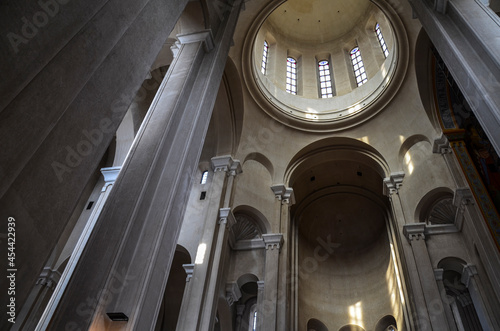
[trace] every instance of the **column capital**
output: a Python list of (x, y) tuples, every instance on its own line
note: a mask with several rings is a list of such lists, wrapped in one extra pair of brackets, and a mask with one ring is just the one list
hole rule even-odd
[(262, 237), (264, 241), (266, 249), (267, 250), (277, 248), (278, 252), (280, 250), (284, 240), (283, 238), (283, 234), (279, 233), (280, 234), (263, 234)]
[(403, 179), (406, 173), (402, 172), (394, 172), (396, 173), (391, 173), (390, 177), (384, 179), (383, 181), (384, 185), (383, 189), (384, 193), (384, 195), (389, 196), (395, 193), (398, 193), (399, 188), (402, 186)]
[(453, 199), (453, 205), (457, 207), (463, 206), (474, 202), (474, 199), (471, 190), (467, 187), (460, 187), (455, 190), (455, 193)]
[(61, 275), (58, 270), (53, 270), (49, 267), (45, 267), (42, 271), (37, 280), (36, 285), (46, 286), (52, 290), (55, 288), (61, 277)]
[(284, 204), (289, 204), (287, 205), (292, 206), (295, 202), (295, 198), (293, 188), (286, 187), (284, 184), (279, 184), (271, 186), (271, 189), (275, 195), (276, 198)]
[(433, 146), (433, 153), (440, 154), (445, 155), (443, 154), (448, 154), (452, 153), (452, 150), (450, 146), (449, 142), (447, 138), (443, 133), (439, 138), (434, 139)]
[(421, 240), (419, 239), (425, 240), (425, 227), (426, 227), (425, 223), (413, 223), (411, 224), (407, 224), (403, 226), (403, 233), (405, 236), (410, 242), (414, 240)]
[(193, 275), (195, 264), (184, 264), (182, 265), (187, 275), (186, 280), (186, 282), (189, 282)]
[(461, 280), (462, 283), (469, 287), (469, 284), (471, 280), (474, 276), (478, 274), (476, 266), (472, 264), (468, 264), (463, 267), (463, 268)]
[(238, 285), (234, 282), (230, 283), (226, 283), (226, 299), (228, 303), (229, 306), (232, 306), (234, 302), (236, 302), (241, 298), (242, 294)]
[(240, 161), (238, 160), (233, 159), (231, 155), (226, 155), (224, 156), (217, 156), (212, 158), (211, 160), (212, 168), (214, 172), (221, 171), (227, 172), (228, 174), (229, 175), (234, 176), (241, 173), (242, 171)]
[(261, 280), (262, 281), (257, 281), (256, 284), (257, 282), (258, 291), (263, 291), (264, 289), (265, 282)]
[(219, 211), (219, 219), (218, 223), (222, 225), (223, 224), (225, 224), (227, 229), (230, 229), (235, 223), (236, 225), (236, 220), (234, 215), (232, 212), (231, 208), (220, 208)]
[(211, 51), (214, 47), (214, 39), (212, 33), (213, 32), (209, 29), (200, 31), (197, 32), (184, 34), (180, 34), (176, 36), (180, 43), (184, 45), (185, 44), (193, 43), (198, 42), (203, 42), (204, 44), (205, 50), (207, 53)]
[(101, 172), (103, 175), (105, 182), (105, 183), (102, 189), (103, 192), (106, 191), (107, 187), (115, 182), (120, 170), (121, 170), (121, 167), (108, 167), (104, 168), (101, 168)]
[(444, 269), (440, 268), (436, 268), (438, 269), (434, 269), (435, 280), (436, 279), (438, 281), (442, 281), (443, 279)]

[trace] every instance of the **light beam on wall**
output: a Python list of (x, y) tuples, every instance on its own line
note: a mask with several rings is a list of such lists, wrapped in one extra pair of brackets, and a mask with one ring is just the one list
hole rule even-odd
[(399, 271), (396, 261), (396, 258), (393, 244), (392, 243), (390, 244), (392, 260), (393, 261), (396, 277), (399, 291), (400, 295), (401, 303), (403, 304), (405, 303), (404, 296), (402, 291), (402, 287), (401, 282)]
[(204, 243), (201, 243), (198, 247), (195, 262), (195, 264), (203, 264), (204, 259), (206, 251), (206, 246), (208, 246)]
[(349, 306), (350, 325), (351, 324), (357, 325), (363, 327), (364, 327), (363, 323), (362, 314), (362, 302), (360, 301), (353, 305)]

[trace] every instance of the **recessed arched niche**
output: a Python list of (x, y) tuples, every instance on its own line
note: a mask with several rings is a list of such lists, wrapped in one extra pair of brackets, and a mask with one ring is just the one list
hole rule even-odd
[(385, 164), (371, 147), (348, 139), (337, 138), (330, 140), (326, 146), (321, 142), (307, 147), (295, 157), (290, 165), (289, 182), (295, 193), (296, 203), (291, 209), (293, 257), (292, 273), (298, 289), (293, 300), (294, 309), (298, 312), (298, 330), (307, 330), (311, 319), (320, 320), (328, 330), (364, 330), (373, 329), (382, 316), (393, 315), (399, 324), (403, 323), (403, 298), (396, 253), (397, 249), (391, 238), (391, 215), (388, 198), (382, 193)]

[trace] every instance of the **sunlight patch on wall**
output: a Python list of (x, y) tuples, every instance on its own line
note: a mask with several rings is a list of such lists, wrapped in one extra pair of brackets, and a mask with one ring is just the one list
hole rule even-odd
[(400, 296), (401, 302), (403, 304), (405, 303), (404, 296), (402, 290), (402, 284), (401, 282), (399, 270), (397, 265), (396, 260), (395, 252), (393, 244), (391, 242), (390, 246), (391, 250), (392, 261), (394, 265), (394, 268), (397, 282)]
[(196, 255), (195, 264), (203, 264), (204, 259), (206, 251), (206, 246), (208, 246), (204, 243), (201, 243), (198, 247), (197, 253)]
[(363, 323), (362, 314), (362, 302), (360, 301), (353, 305), (349, 306), (350, 325), (351, 324), (360, 325), (358, 326), (364, 327)]
[(412, 161), (411, 156), (409, 152), (407, 152), (404, 159), (405, 161), (406, 166), (408, 167), (409, 175), (411, 175), (414, 169), (414, 166)]

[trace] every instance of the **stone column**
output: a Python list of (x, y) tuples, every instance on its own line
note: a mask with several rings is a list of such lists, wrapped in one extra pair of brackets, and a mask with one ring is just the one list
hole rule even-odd
[(213, 330), (214, 322), (217, 310), (217, 305), (220, 283), (228, 246), (228, 233), (231, 228), (236, 222), (233, 214), (230, 208), (221, 208), (219, 214), (219, 228), (217, 232), (217, 237), (214, 249), (213, 258), (210, 262), (210, 275), (208, 283), (203, 294), (205, 300), (203, 306), (202, 304), (201, 316), (197, 330), (204, 331), (208, 331)]
[(426, 308), (432, 330), (449, 330), (448, 324), (446, 318), (445, 313), (438, 286), (435, 280), (434, 273), (425, 241), (425, 223), (413, 223), (404, 226), (404, 234), (410, 243), (417, 268), (417, 276), (422, 288), (425, 301), (423, 308)]
[[(500, 132), (498, 128), (500, 124), (500, 95), (497, 91), (500, 84), (500, 45), (491, 41), (497, 38), (499, 29), (497, 16), (479, 1), (461, 0), (446, 1), (438, 0), (434, 3), (426, 0), (409, 0), (416, 15), (443, 59), (455, 80), (460, 87), (468, 103), (484, 129), (496, 151), (500, 153)], [(476, 56), (478, 48), (486, 50), (480, 57)]]
[(104, 184), (99, 197), (96, 203), (96, 205), (83, 230), (60, 279), (46, 307), (44, 312), (37, 325), (36, 330), (45, 330), (57, 307), (65, 290), (68, 283), (72, 276), (76, 266), (91, 235), (96, 223), (105, 204), (121, 169), (121, 167), (110, 167), (106, 168), (102, 168), (101, 171), (104, 177), (105, 184)]
[(446, 317), (450, 330), (451, 331), (457, 331), (457, 329), (453, 314), (452, 309), (450, 305), (450, 300), (447, 295), (443, 280), (443, 276), (444, 270), (442, 269), (434, 269), (434, 274), (441, 298), (443, 302), (443, 306)]
[(264, 322), (266, 312), (265, 309), (265, 301), (264, 297), (265, 285), (265, 281), (257, 281), (257, 313), (256, 330), (263, 330)]
[[(404, 310), (407, 314), (407, 318), (410, 324), (414, 327), (430, 330), (429, 316), (425, 304), (424, 296), (417, 272), (417, 268), (410, 244), (405, 240), (401, 240), (404, 226), (407, 222), (399, 191), (403, 184), (404, 172), (399, 172), (390, 174), (390, 177), (384, 179), (384, 194), (389, 197), (391, 203), (393, 216), (396, 221), (390, 225), (394, 232), (398, 250), (397, 252), (402, 264), (406, 266), (406, 273), (399, 273), (405, 285), (403, 291), (407, 300)], [(407, 276), (408, 282), (405, 281)]]
[(475, 309), (479, 318), (483, 330), (500, 330), (500, 326), (498, 325), (496, 320), (492, 319), (488, 311), (488, 305), (483, 298), (484, 298), (483, 290), (477, 278), (477, 268), (473, 265), (469, 264), (464, 267), (462, 274), (461, 282), (465, 284), (467, 287), (473, 303)]
[(439, 138), (435, 139), (433, 143), (433, 153), (437, 154), (441, 154), (446, 163), (450, 173), (453, 177), (455, 183), (457, 187), (465, 187), (468, 185), (465, 177), (459, 163), (454, 154), (448, 140), (443, 133)]
[(179, 316), (178, 325), (179, 330), (200, 330), (213, 327), (217, 298), (217, 288), (219, 284), (219, 273), (225, 261), (220, 259), (224, 256), (227, 242), (227, 231), (235, 222), (234, 216), (229, 208), (218, 208), (221, 204), (224, 205), (227, 196), (231, 194), (234, 178), (241, 170), (240, 162), (229, 156), (212, 157), (212, 166), (214, 173), (208, 197), (210, 206), (206, 216), (204, 229), (200, 245), (204, 245), (204, 259), (196, 257), (195, 266), (192, 278), (186, 288)]
[[(72, 278), (48, 328), (56, 330), (63, 330), (72, 327), (103, 329), (122, 328), (137, 330), (150, 330), (154, 328), (161, 303), (176, 245), (190, 189), (220, 83), (241, 5), (239, 0), (230, 9), (219, 26), (214, 40), (209, 30), (178, 37), (183, 44), (165, 77), (137, 136), (113, 190)], [(121, 313), (128, 317), (128, 322), (112, 321), (107, 313)]]
[(236, 306), (236, 329), (234, 330), (238, 331), (242, 330), (241, 329), (243, 315), (246, 306), (242, 304)]
[(291, 311), (291, 283), (292, 279), (291, 274), (291, 254), (293, 247), (291, 247), (291, 225), (289, 217), (290, 207), (295, 203), (295, 199), (293, 189), (281, 184), (277, 185), (273, 185), (271, 188), (276, 197), (275, 206), (279, 220), (279, 231), (283, 234), (283, 238), (287, 238), (281, 250), (279, 261), (279, 270), (282, 270), (279, 274), (277, 300), (278, 300), (277, 321), (277, 330), (289, 330)]
[(36, 284), (25, 303), (25, 305), (16, 318), (16, 322), (12, 326), (11, 331), (24, 330), (34, 330), (46, 306), (54, 292), (54, 290), (59, 282), (61, 277), (59, 270), (54, 270), (49, 267), (45, 267), (37, 280)]
[(279, 257), (281, 248), (283, 244), (283, 234), (264, 234), (262, 235), (266, 248), (265, 275), (265, 284), (261, 309), (261, 320), (262, 318), (261, 330), (277, 330), (277, 304), (279, 271)]
[[(24, 263), (17, 273), (16, 306), (21, 307), (50, 255), (55, 243), (62, 233), (88, 181), (93, 174), (113, 138), (114, 134), (155, 58), (189, 0), (61, 1), (6, 0), (2, 3), (0, 32), (3, 47), (0, 53), (1, 90), (0, 107), (0, 139), (2, 146), (0, 153), (0, 215), (3, 220), (12, 215), (16, 219), (18, 238), (15, 256)], [(6, 223), (1, 222), (0, 232), (6, 233)], [(11, 325), (1, 319), (0, 329)], [(38, 19), (38, 28), (32, 23), (35, 15)], [(0, 287), (4, 288), (4, 280), (0, 279)]]

